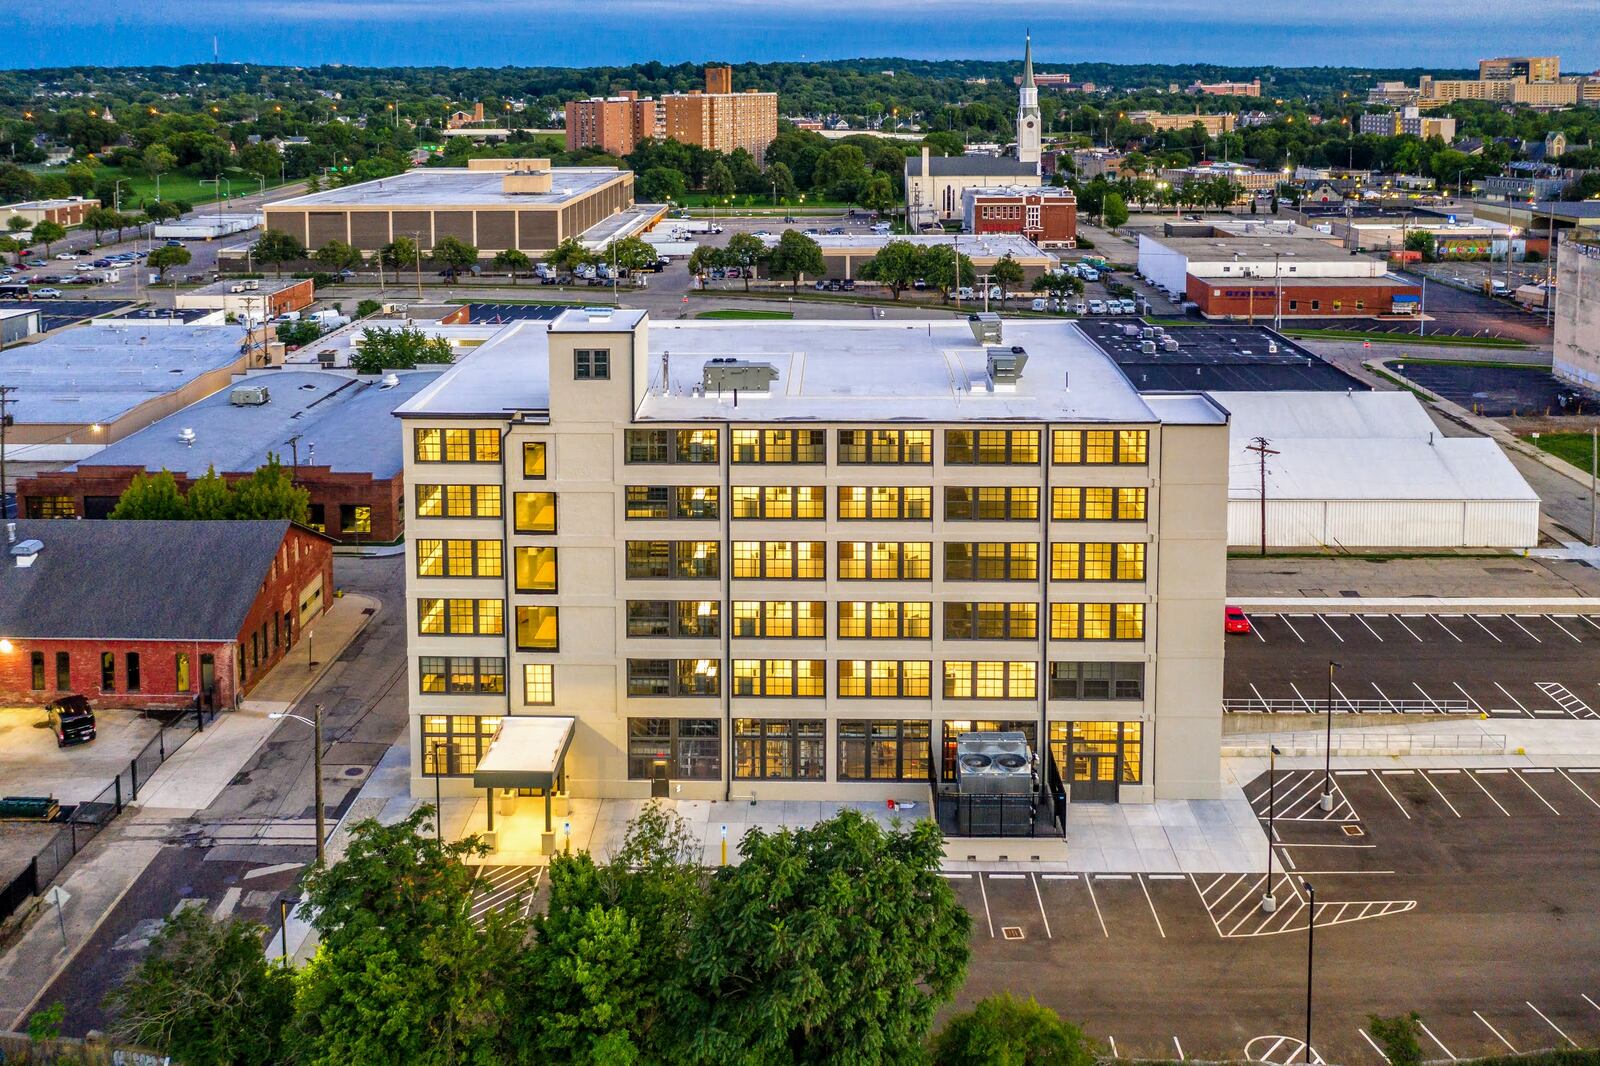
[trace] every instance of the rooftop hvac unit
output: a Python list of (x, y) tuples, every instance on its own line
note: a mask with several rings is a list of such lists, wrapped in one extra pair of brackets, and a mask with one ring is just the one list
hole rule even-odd
[(734, 391), (753, 394), (770, 394), (770, 384), (780, 377), (777, 368), (771, 363), (748, 361), (730, 357), (709, 359), (703, 366), (702, 389), (707, 395)]
[(1142, 340), (1140, 346), (1141, 354), (1154, 354), (1156, 351), (1156, 344), (1154, 340)]
[(235, 406), (258, 406), (265, 405), (270, 402), (270, 394), (268, 386), (251, 386), (247, 385), (233, 388), (230, 392), (229, 403)]
[(197, 438), (196, 434), (193, 428), (189, 427), (183, 427), (178, 434), (178, 440), (183, 443), (190, 446), (194, 443)]
[(1161, 338), (1161, 347), (1168, 352), (1173, 352), (1179, 350), (1180, 345), (1177, 339), (1170, 334)]
[(1124, 336), (1130, 338), (1140, 336), (1140, 327), (1131, 323), (1125, 323), (1120, 327)]
[(969, 315), (969, 326), (976, 342), (980, 345), (995, 345), (1002, 343), (1002, 326), (1000, 314), (992, 312), (980, 312)]
[(987, 372), (991, 388), (1005, 390), (1014, 390), (1029, 358), (1022, 346), (1013, 346), (1009, 348), (989, 348), (987, 352)]
[(1026, 796), (1035, 791), (1036, 785), (1033, 757), (1023, 732), (973, 732), (960, 734), (956, 739), (957, 791), (964, 795), (1007, 795)]

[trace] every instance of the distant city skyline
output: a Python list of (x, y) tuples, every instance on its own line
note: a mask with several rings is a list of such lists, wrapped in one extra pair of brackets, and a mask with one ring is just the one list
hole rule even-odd
[(51, 5), (22, 5), (11, 10), (12, 36), (0, 67), (174, 65), (210, 61), (215, 35), (222, 61), (284, 65), (594, 66), (642, 62), (827, 60), (879, 56), (913, 59), (1019, 59), (1024, 30), (1032, 29), (1037, 61), (1043, 69), (1069, 69), (1073, 63), (1213, 63), (1228, 65), (1461, 68), (1498, 54), (1561, 54), (1565, 70), (1588, 71), (1600, 66), (1600, 37), (1573, 32), (1600, 13), (1597, 0), (1533, 0), (1517, 5), (1466, 0), (1442, 8), (1399, 0), (1350, 0), (1335, 11), (1290, 0), (1104, 0), (1063, 12), (1020, 0), (840, 0), (811, 0), (803, 6), (759, 0), (458, 0), (445, 6), (430, 0), (145, 0), (129, 8), (88, 0), (69, 0)]

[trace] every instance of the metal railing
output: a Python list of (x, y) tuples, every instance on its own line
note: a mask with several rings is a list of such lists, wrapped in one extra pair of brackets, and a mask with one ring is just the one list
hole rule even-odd
[(30, 898), (42, 894), (55, 880), (71, 859), (134, 801), (155, 771), (208, 721), (214, 719), (215, 712), (201, 709), (197, 703), (195, 708), (179, 712), (153, 711), (146, 713), (168, 719), (133, 758), (95, 796), (63, 808), (54, 824), (60, 826), (32, 857), (20, 873), (0, 889), (0, 921), (6, 920)]
[[(1332, 753), (1336, 755), (1458, 753), (1501, 754), (1506, 750), (1507, 739), (1504, 734), (1469, 733), (1413, 734), (1402, 732), (1367, 733), (1345, 730), (1332, 733)], [(1223, 748), (1235, 751), (1242, 749), (1258, 750), (1264, 755), (1272, 746), (1287, 755), (1309, 752), (1323, 753), (1328, 738), (1325, 732), (1306, 731), (1298, 732), (1235, 735), (1223, 738)]]
[[(1416, 700), (1354, 699), (1337, 698), (1332, 701), (1334, 714), (1412, 714), (1416, 713), (1469, 714), (1478, 713), (1478, 709), (1465, 699)], [(1306, 714), (1322, 715), (1328, 712), (1329, 701), (1325, 699), (1283, 698), (1268, 699), (1256, 698), (1223, 699), (1223, 713)]]

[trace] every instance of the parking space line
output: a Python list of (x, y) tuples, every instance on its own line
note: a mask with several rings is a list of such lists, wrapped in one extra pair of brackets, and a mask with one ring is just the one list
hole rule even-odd
[(1092, 887), (1092, 878), (1085, 876), (1084, 883), (1087, 888), (1098, 920), (1105, 938), (1109, 940), (1109, 932), (1107, 928)]
[(1554, 616), (1544, 615), (1543, 617), (1563, 633), (1575, 642), (1582, 643), (1581, 638), (1576, 634), (1560, 624)]
[(1378, 693), (1380, 697), (1390, 708), (1392, 712), (1398, 713), (1398, 708), (1375, 682), (1369, 682)]
[(1334, 692), (1346, 703), (1348, 708), (1351, 713), (1361, 713), (1356, 706), (1337, 684), (1337, 682), (1331, 685)]
[(1530, 1007), (1533, 1011), (1573, 1047), (1576, 1048), (1580, 1046), (1553, 1022), (1538, 1008), (1528, 1001), (1525, 1001), (1526, 1005)]
[(1460, 812), (1438, 787), (1434, 785), (1429, 775), (1425, 774), (1420, 777), (1445, 803), (1456, 817), (1461, 818)]
[(1288, 627), (1290, 631), (1302, 644), (1305, 643), (1305, 639), (1298, 631), (1286, 615), (1280, 615), (1280, 619)]
[(1184, 874), (1176, 874), (1152, 873), (1145, 875), (1148, 880), (1170, 880), (1183, 881), (1188, 879)]
[(992, 940), (995, 936), (994, 925), (992, 915), (987, 898), (986, 890), (984, 887), (984, 878), (980, 875), (977, 879), (982, 896), (989, 932)]
[(1375, 771), (1371, 771), (1372, 775), (1396, 806), (1407, 819), (1411, 820), (1411, 816), (1408, 810), (1402, 805), (1398, 799), (1382, 780), (1382, 776)]
[(1422, 687), (1419, 683), (1413, 681), (1412, 684), (1436, 712), (1442, 713), (1442, 709), (1436, 701)]
[(1427, 1036), (1453, 1061), (1459, 1061), (1457, 1057), (1450, 1051), (1426, 1025), (1419, 1017), (1418, 1025)]
[(1306, 706), (1308, 713), (1315, 714), (1320, 713), (1315, 710), (1311, 704), (1306, 698), (1298, 689), (1293, 682), (1290, 682), (1290, 687), (1294, 692), (1297, 698)]
[(1519, 1054), (1518, 1049), (1514, 1046), (1491, 1024), (1477, 1011), (1473, 1010), (1472, 1012), (1475, 1017), (1490, 1030), (1491, 1033), (1514, 1054)]
[(1600, 808), (1600, 800), (1598, 800), (1582, 787), (1563, 769), (1558, 768), (1558, 772), (1565, 779), (1587, 799), (1598, 808)]
[(1259, 626), (1255, 619), (1246, 613), (1242, 612), (1250, 624), (1252, 634), (1256, 636), (1259, 641), (1266, 643), (1265, 637), (1261, 634)]
[(1039, 875), (1042, 880), (1049, 881), (1064, 881), (1077, 880), (1077, 874), (1046, 873)]
[[(1461, 637), (1452, 630), (1436, 615), (1429, 614), (1427, 616), (1436, 622), (1449, 635), (1458, 642), (1463, 642)], [(1497, 636), (1495, 639), (1500, 640)]]
[(1482, 710), (1481, 705), (1469, 695), (1459, 682), (1451, 682), (1467, 700), (1469, 705), (1481, 714)]
[(1590, 616), (1586, 614), (1581, 614), (1574, 616), (1600, 631), (1600, 623), (1598, 623)]
[(1107, 1037), (1114, 1059), (1120, 1057), (1116, 1045), (1114, 1036), (1107, 1035), (1109, 1036)]
[(972, 875), (969, 873), (959, 873), (945, 872), (941, 871), (941, 876), (947, 880), (970, 879)]
[(1514, 703), (1517, 707), (1531, 718), (1534, 717), (1533, 713), (1519, 700), (1514, 696), (1502, 685), (1498, 682), (1493, 682), (1494, 685)]
[(1317, 617), (1341, 643), (1345, 642), (1345, 638), (1334, 628), (1324, 615), (1318, 613)]
[(1358, 1028), (1357, 1031), (1385, 1064), (1391, 1062), (1378, 1045), (1374, 1042), (1372, 1038), (1364, 1029)]
[(1510, 621), (1536, 642), (1541, 644), (1544, 642), (1519, 621), (1515, 616), (1507, 614), (1508, 615), (1501, 616)]
[(1266, 713), (1271, 713), (1270, 704), (1257, 688), (1253, 682), (1248, 686), (1262, 704), (1263, 708)]
[(1046, 934), (1048, 939), (1053, 939), (1053, 934), (1051, 930), (1048, 918), (1042, 899), (1037, 881), (1030, 873), (1030, 880), (1033, 886), (1036, 898), (1041, 914)]
[(1513, 772), (1513, 776), (1519, 781), (1531, 792), (1554, 814), (1559, 816), (1560, 812), (1542, 796), (1543, 795), (1528, 782), (1523, 774)]
[(1468, 615), (1468, 617), (1478, 625), (1481, 629), (1488, 634), (1498, 643), (1503, 643), (1503, 640), (1483, 623), (1476, 615)]
[(1369, 632), (1376, 639), (1381, 643), (1384, 639), (1366, 620), (1361, 614), (1353, 615)]
[(1406, 623), (1403, 616), (1396, 614), (1391, 616), (1398, 623), (1418, 642), (1425, 642), (1421, 636)]
[(1186, 1055), (1178, 1038), (1175, 1034), (1173, 1040), (1175, 1046), (1180, 1060), (1186, 1059)]
[(1481, 783), (1477, 778), (1478, 774), (1469, 772), (1465, 775), (1467, 779), (1474, 783), (1506, 817), (1510, 817), (1509, 811), (1507, 811)]
[(1143, 878), (1138, 878), (1140, 886), (1145, 895), (1160, 934), (1162, 938), (1166, 937), (1165, 931), (1147, 887), (1144, 882)]
[(1579, 993), (1582, 998), (1598, 1011), (1600, 1011), (1600, 1004), (1598, 1004), (1586, 994)]
[(1017, 880), (1023, 879), (1027, 875), (1020, 873), (1003, 873), (995, 872), (988, 875), (991, 879), (1010, 880), (1016, 879)]

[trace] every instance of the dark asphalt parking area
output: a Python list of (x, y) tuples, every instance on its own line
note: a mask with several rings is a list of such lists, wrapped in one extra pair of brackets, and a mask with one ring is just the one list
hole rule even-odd
[[(1123, 1057), (1244, 1058), (1287, 1065), (1303, 1056), (1307, 928), (1312, 909), (1303, 881), (1316, 889), (1313, 1055), (1321, 1061), (1386, 1066), (1364, 1033), (1368, 1015), (1421, 1014), (1425, 1058), (1448, 1059), (1600, 1043), (1600, 923), (1596, 917), (1600, 872), (1588, 845), (1600, 827), (1600, 767), (1558, 770), (1440, 767), (1423, 770), (1336, 770), (1334, 817), (1323, 817), (1314, 802), (1324, 782), (1320, 771), (1279, 771), (1277, 797), (1301, 796), (1299, 819), (1292, 799), (1277, 809), (1274, 914), (1259, 909), (1265, 875), (948, 873), (947, 878), (974, 916), (973, 957), (960, 1005), (1002, 990), (1034, 995)], [(1267, 782), (1264, 774), (1246, 788), (1264, 816)]]
[(1494, 718), (1539, 718), (1600, 719), (1600, 618), (1587, 615), (1539, 614), (1384, 613), (1256, 614), (1247, 611), (1254, 633), (1229, 635), (1226, 647), (1224, 691), (1227, 709), (1234, 712), (1321, 714), (1328, 697), (1328, 662), (1336, 662), (1332, 695), (1335, 712), (1365, 714), (1479, 712)]
[(1596, 413), (1596, 404), (1579, 391), (1557, 380), (1548, 370), (1533, 368), (1450, 365), (1406, 360), (1390, 360), (1396, 371), (1418, 385), (1469, 410), (1490, 417), (1579, 415)]

